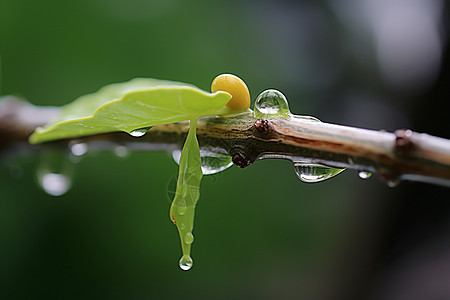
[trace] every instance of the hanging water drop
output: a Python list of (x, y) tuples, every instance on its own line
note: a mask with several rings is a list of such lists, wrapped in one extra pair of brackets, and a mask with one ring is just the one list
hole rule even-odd
[(372, 173), (367, 171), (360, 171), (358, 174), (358, 176), (362, 179), (367, 179), (371, 177), (372, 175)]
[(114, 148), (114, 153), (117, 157), (122, 158), (124, 158), (128, 156), (129, 152), (126, 146), (120, 145), (119, 145)]
[(232, 158), (231, 156), (221, 154), (212, 152), (200, 151), (201, 161), (201, 167), (203, 175), (208, 175), (215, 174), (222, 171), (227, 169), (233, 165)]
[(73, 164), (70, 163), (68, 153), (53, 149), (47, 149), (41, 153), (39, 166), (37, 170), (37, 180), (42, 189), (48, 194), (54, 196), (60, 196), (66, 193), (72, 187), (72, 182)]
[(172, 157), (175, 162), (179, 165), (179, 163), (181, 156), (181, 150), (176, 150), (172, 151)]
[(187, 271), (191, 269), (193, 265), (193, 261), (191, 257), (188, 255), (183, 255), (180, 260), (179, 262), (179, 266), (182, 270)]
[(48, 194), (54, 196), (60, 196), (66, 193), (70, 189), (71, 185), (71, 178), (66, 175), (59, 173), (44, 173), (39, 175), (39, 182), (44, 191)]
[(71, 145), (70, 144), (70, 149), (71, 153), (75, 156), (80, 157), (86, 154), (88, 150), (88, 145), (85, 143), (75, 143)]
[(130, 132), (129, 134), (134, 137), (141, 137), (145, 135), (151, 127), (147, 127), (145, 128), (137, 129)]
[(290, 113), (287, 99), (280, 91), (272, 89), (264, 91), (260, 93), (255, 102), (254, 111), (254, 118), (265, 119), (277, 117), (289, 117)]
[(189, 233), (186, 233), (184, 238), (184, 242), (189, 245), (193, 243), (194, 241), (194, 237), (192, 233), (191, 232), (187, 232)]
[(339, 174), (345, 170), (345, 169), (334, 168), (319, 164), (308, 163), (296, 162), (294, 165), (296, 174), (298, 178), (302, 181), (307, 183), (311, 183), (320, 182), (333, 177)]
[[(203, 175), (208, 175), (215, 174), (227, 169), (233, 165), (232, 158), (231, 156), (221, 154), (209, 151), (200, 150), (201, 163), (201, 167)], [(171, 153), (173, 158), (178, 165), (180, 160), (181, 154), (181, 150), (175, 150)]]

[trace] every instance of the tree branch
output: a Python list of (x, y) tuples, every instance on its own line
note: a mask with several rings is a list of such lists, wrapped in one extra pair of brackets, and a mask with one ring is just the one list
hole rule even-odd
[[(335, 167), (377, 172), (382, 180), (391, 184), (401, 180), (420, 181), (450, 186), (450, 140), (414, 132), (406, 129), (398, 130), (394, 133), (356, 128), (320, 122), (313, 118), (297, 116), (287, 119), (276, 118), (268, 120), (255, 119), (249, 114), (229, 118), (211, 117), (201, 119), (198, 124), (197, 133), (201, 149), (223, 154), (231, 155), (235, 164), (243, 168), (260, 159), (286, 159), (295, 162), (319, 163)], [(44, 125), (58, 114), (59, 108), (37, 107), (13, 97), (8, 97), (0, 101), (0, 154), (5, 155), (27, 151), (36, 151), (43, 147), (68, 147), (70, 143), (79, 142), (86, 143), (90, 150), (111, 150), (118, 146), (126, 146), (129, 150), (148, 151), (152, 150), (171, 151), (182, 147), (188, 128), (188, 122), (155, 126), (143, 137), (135, 138), (121, 132), (104, 134), (33, 145), (28, 144), (27, 139), (36, 127)]]

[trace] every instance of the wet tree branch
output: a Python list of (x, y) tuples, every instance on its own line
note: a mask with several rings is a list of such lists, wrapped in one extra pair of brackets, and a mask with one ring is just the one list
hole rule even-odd
[[(377, 172), (383, 181), (393, 184), (400, 180), (420, 181), (450, 186), (450, 140), (440, 138), (403, 129), (393, 133), (356, 128), (319, 122), (307, 117), (296, 117), (288, 119), (277, 118), (268, 120), (255, 119), (250, 115), (242, 115), (237, 117), (227, 118), (211, 117), (200, 120), (197, 129), (197, 135), (202, 150), (231, 155), (235, 164), (242, 168), (247, 167), (257, 160), (278, 158), (299, 162), (319, 163), (336, 167)], [(41, 126), (58, 114), (58, 108), (37, 107), (9, 96), (0, 101), (0, 158), (27, 152), (32, 153), (46, 147), (63, 147), (67, 149), (72, 144), (82, 142), (87, 144), (89, 149), (94, 151), (111, 150), (118, 146), (125, 146), (128, 150), (141, 151), (170, 151), (181, 148), (188, 129), (188, 122), (155, 126), (143, 137), (135, 138), (121, 132), (105, 134), (33, 145), (28, 144), (27, 139), (36, 127)]]

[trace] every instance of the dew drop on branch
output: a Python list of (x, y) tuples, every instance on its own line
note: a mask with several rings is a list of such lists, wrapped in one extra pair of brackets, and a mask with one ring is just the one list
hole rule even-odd
[(286, 117), (290, 115), (290, 113), (287, 99), (280, 91), (272, 89), (268, 89), (259, 94), (255, 102), (254, 111), (254, 117), (256, 118), (265, 119), (277, 117)]
[(335, 176), (339, 174), (346, 169), (334, 168), (319, 164), (296, 162), (294, 163), (295, 171), (297, 176), (302, 182), (311, 183), (320, 182), (326, 180)]
[[(208, 175), (215, 174), (227, 169), (233, 165), (232, 158), (231, 156), (221, 154), (208, 151), (200, 150), (201, 162), (201, 166), (203, 175)], [(172, 153), (172, 157), (178, 165), (180, 160), (181, 154), (181, 150), (174, 150)]]
[(372, 175), (372, 173), (367, 171), (360, 171), (358, 174), (358, 176), (362, 179), (369, 179)]
[(215, 174), (222, 171), (227, 169), (233, 165), (232, 158), (231, 156), (216, 153), (208, 152), (210, 153), (201, 152), (201, 163), (202, 173), (205, 175)]

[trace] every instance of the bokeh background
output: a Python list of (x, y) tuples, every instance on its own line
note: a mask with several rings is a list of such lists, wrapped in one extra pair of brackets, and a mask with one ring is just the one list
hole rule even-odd
[[(49, 196), (37, 184), (37, 171), (49, 161), (48, 154), (2, 160), (0, 167), (0, 299), (7, 299), (306, 299), (450, 299), (450, 189), (437, 186), (406, 182), (390, 189), (375, 176), (368, 180), (359, 179), (356, 171), (349, 170), (329, 181), (316, 184), (303, 184), (297, 179), (291, 162), (272, 160), (259, 161), (244, 171), (235, 167), (218, 174), (205, 177), (196, 216), (193, 250), (194, 268), (187, 273), (177, 267), (181, 253), (177, 233), (168, 216), (170, 189), (178, 169), (168, 152), (134, 153), (122, 159), (111, 152), (88, 153), (70, 169), (73, 187), (62, 197)], [(292, 113), (316, 116), (323, 121), (366, 128), (392, 130), (406, 128), (450, 138), (448, 93), (449, 73), (449, 6), (442, 0), (357, 0), (277, 1), (88, 0), (66, 1), (0, 0), (1, 93), (18, 95), (37, 105), (63, 105), (106, 84), (125, 81), (135, 77), (150, 77), (188, 82), (207, 90), (213, 78), (220, 73), (235, 73), (247, 82), (253, 98), (264, 89), (277, 88), (288, 97)]]

